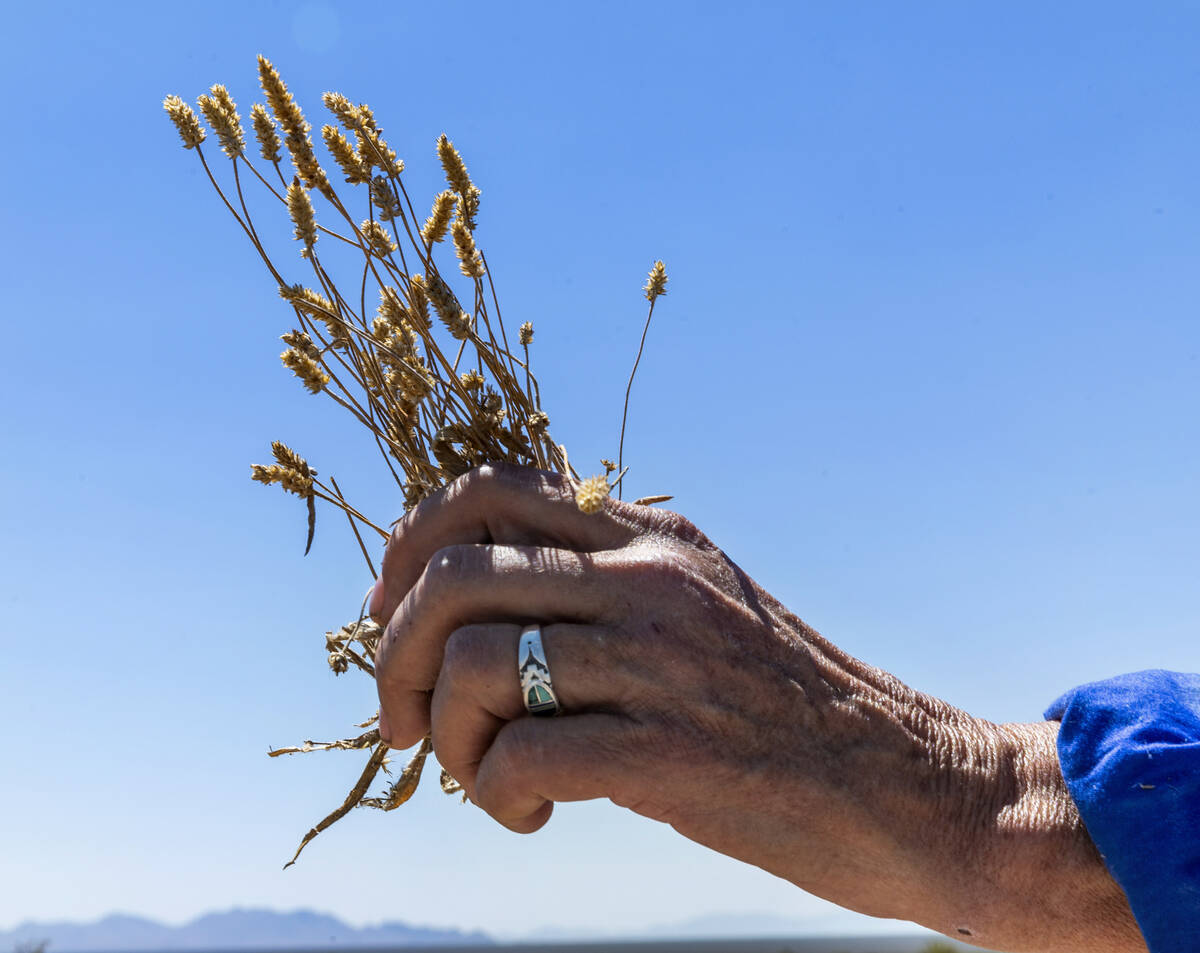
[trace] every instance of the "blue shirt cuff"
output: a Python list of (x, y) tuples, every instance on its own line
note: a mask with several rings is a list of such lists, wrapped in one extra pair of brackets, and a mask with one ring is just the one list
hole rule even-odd
[(1200, 947), (1200, 676), (1152, 669), (1074, 688), (1052, 704), (1044, 717), (1062, 722), (1057, 744), (1062, 773), (1087, 829), (1115, 880), (1123, 889), (1151, 953), (1195, 953)]

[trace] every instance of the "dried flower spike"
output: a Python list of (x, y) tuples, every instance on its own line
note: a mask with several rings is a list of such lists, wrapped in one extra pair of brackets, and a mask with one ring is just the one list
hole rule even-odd
[(442, 241), (446, 234), (455, 205), (455, 194), (449, 190), (445, 190), (435, 198), (430, 215), (423, 226), (421, 234), (424, 241), (428, 244)]
[(175, 125), (183, 141), (185, 149), (191, 149), (197, 147), (205, 140), (206, 134), (196, 115), (189, 105), (178, 96), (170, 95), (163, 100), (164, 108)]
[(453, 293), (437, 273), (425, 278), (424, 286), (428, 297), (439, 317), (455, 339), (462, 340), (468, 338), (471, 328), (471, 317), (462, 309)]
[(252, 465), (252, 479), (265, 484), (280, 483), (285, 491), (293, 493), (303, 498), (311, 498), (313, 491), (313, 478), (316, 474), (302, 457), (280, 442), (276, 441), (271, 446), (277, 463), (269, 466)]
[(327, 148), (343, 172), (347, 184), (364, 184), (371, 182), (371, 171), (369, 166), (362, 162), (356, 149), (337, 128), (331, 125), (325, 125), (322, 129), (322, 138)]
[(531, 343), (533, 339), (533, 327), (532, 323), (527, 321), (522, 324), (519, 329), (519, 343), (522, 345), (527, 345)]
[(324, 371), (318, 361), (298, 348), (293, 347), (286, 350), (281, 354), (281, 359), (284, 365), (292, 370), (303, 383), (308, 391), (313, 394), (319, 394), (330, 381), (330, 377)]
[(216, 84), (210, 88), (211, 96), (201, 95), (198, 99), (198, 104), (209, 123), (217, 135), (223, 150), (228, 157), (235, 158), (244, 154), (245, 138), (235, 104), (224, 85)]
[(666, 286), (668, 279), (663, 262), (659, 259), (649, 273), (647, 281), (643, 289), (647, 300), (654, 302), (657, 297), (666, 293)]
[(308, 135), (311, 128), (274, 66), (261, 54), (258, 58), (260, 82), (269, 106), (285, 132), (285, 142), (298, 174), (308, 188), (316, 189), (328, 197), (332, 197), (334, 193), (325, 173), (316, 159), (311, 140)]
[(467, 196), (474, 188), (461, 155), (446, 135), (442, 134), (439, 138), (437, 145), (437, 152), (448, 182), (453, 190), (461, 196)]
[(359, 155), (364, 164), (369, 168), (378, 168), (389, 176), (398, 176), (404, 171), (405, 165), (403, 160), (398, 159), (395, 151), (389, 148), (376, 129), (365, 127), (356, 133)]
[(251, 116), (256, 138), (259, 143), (262, 157), (267, 161), (274, 163), (279, 163), (282, 142), (276, 130), (275, 123), (262, 104), (255, 103), (251, 110)]
[(369, 247), (372, 254), (381, 259), (385, 258), (399, 248), (379, 222), (371, 220), (364, 220), (360, 225), (360, 230)]
[(381, 221), (390, 221), (401, 214), (401, 209), (399, 201), (388, 179), (382, 176), (378, 176), (372, 179), (370, 187), (371, 202), (378, 211), (378, 216)]
[(411, 277), (409, 283), (409, 316), (411, 324), (419, 330), (425, 331), (431, 328), (432, 322), (429, 312), (429, 300), (426, 283), (423, 275), (418, 274)]
[(319, 360), (320, 351), (307, 333), (294, 329), (279, 337), (282, 341), (291, 347), (296, 349), (306, 356), (314, 360)]
[(599, 511), (608, 497), (610, 488), (605, 475), (601, 474), (591, 477), (581, 482), (576, 489), (576, 502), (579, 510), (586, 514), (593, 514)]
[(472, 233), (463, 220), (459, 217), (452, 227), (452, 233), (462, 275), (476, 279), (484, 277), (485, 271), (481, 256), (475, 244)]
[(279, 290), (280, 296), (291, 303), (298, 311), (321, 321), (325, 326), (334, 345), (344, 348), (350, 341), (350, 335), (336, 306), (321, 294), (297, 284), (290, 286), (281, 286)]
[(296, 240), (303, 241), (305, 246), (301, 257), (309, 257), (317, 237), (317, 233), (313, 208), (307, 191), (295, 176), (287, 191), (287, 203), (290, 215), (295, 227), (294, 235)]
[(345, 128), (352, 131), (362, 128), (363, 123), (358, 109), (342, 94), (335, 92), (325, 92), (322, 97), (323, 103)]

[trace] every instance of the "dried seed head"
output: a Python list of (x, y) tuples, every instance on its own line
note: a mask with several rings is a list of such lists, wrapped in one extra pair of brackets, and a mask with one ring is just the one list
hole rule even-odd
[(385, 259), (398, 247), (379, 222), (371, 220), (364, 220), (360, 226), (360, 230), (368, 244), (371, 253), (381, 259)]
[(485, 271), (481, 256), (475, 244), (472, 233), (460, 217), (454, 223), (452, 227), (452, 233), (461, 271), (465, 276), (477, 279), (484, 277)]
[(422, 229), (421, 235), (426, 244), (430, 244), (441, 241), (445, 237), (455, 205), (455, 194), (449, 190), (445, 190), (435, 198), (430, 215)]
[(470, 370), (460, 375), (460, 382), (463, 388), (472, 392), (481, 389), (484, 385), (485, 381), (483, 376), (476, 370)]
[(201, 95), (197, 101), (200, 108), (209, 124), (217, 135), (223, 150), (228, 157), (235, 158), (244, 154), (245, 138), (235, 104), (224, 87), (218, 84), (210, 88), (211, 95)]
[(320, 356), (320, 350), (305, 331), (294, 329), (281, 336), (282, 341), (312, 360), (317, 361)]
[(304, 498), (312, 497), (312, 484), (310, 479), (303, 478), (295, 471), (279, 465), (265, 465), (252, 464), (252, 479), (265, 485), (280, 484), (284, 490)]
[(480, 190), (472, 185), (470, 190), (460, 198), (458, 214), (468, 229), (472, 231), (477, 227), (476, 218), (479, 208)]
[(456, 317), (450, 318), (444, 318), (444, 323), (452, 337), (457, 340), (465, 340), (470, 336), (473, 325), (473, 320), (471, 315), (464, 311), (460, 311)]
[(362, 124), (358, 109), (342, 94), (335, 92), (325, 92), (322, 97), (323, 103), (345, 128), (351, 130), (358, 130)]
[(378, 218), (383, 221), (390, 221), (401, 214), (400, 203), (388, 179), (382, 176), (377, 176), (371, 180), (370, 192), (372, 203), (378, 211)]
[(433, 377), (422, 361), (418, 359), (415, 363), (397, 369), (389, 374), (389, 382), (406, 403), (417, 404), (431, 393), (435, 383)]
[(272, 111), (287, 136), (299, 131), (304, 134), (309, 129), (301, 111), (275, 67), (264, 56), (258, 55), (258, 62), (260, 83)]
[(478, 404), (472, 419), (473, 431), (485, 440), (500, 439), (502, 434), (506, 433), (503, 429), (503, 423), (507, 415), (507, 410), (503, 405), (503, 400), (501, 396), (489, 387), (482, 400)]
[(381, 302), (377, 309), (377, 315), (385, 321), (392, 330), (404, 325), (407, 311), (396, 289), (390, 286), (385, 286), (380, 289)]
[(316, 475), (316, 471), (311, 469), (305, 460), (285, 445), (277, 441), (272, 444), (272, 450), (277, 464), (267, 466), (252, 464), (252, 479), (267, 485), (279, 482), (285, 491), (293, 493), (303, 498), (310, 498), (313, 494), (313, 479)]
[(380, 345), (377, 351), (380, 362), (390, 368), (400, 370), (421, 362), (417, 354), (417, 347), (420, 342), (420, 338), (401, 317), (398, 324), (381, 314), (373, 321), (373, 336)]
[(301, 257), (309, 257), (317, 237), (317, 233), (313, 208), (307, 190), (302, 187), (298, 178), (294, 177), (292, 184), (287, 188), (287, 203), (290, 216), (295, 226), (294, 239), (304, 242), (305, 247)]
[(275, 163), (279, 161), (282, 142), (276, 130), (275, 123), (262, 104), (255, 104), (252, 108), (251, 113), (252, 123), (254, 127), (256, 138), (259, 143), (262, 157), (266, 160)]
[(485, 412), (494, 414), (498, 413), (503, 417), (503, 401), (501, 396), (497, 392), (488, 387), (482, 405)]
[(471, 317), (462, 309), (453, 293), (438, 274), (435, 273), (431, 276), (427, 275), (424, 282), (427, 295), (439, 317), (455, 339), (462, 340), (469, 336), (471, 328)]
[(163, 102), (164, 108), (177, 129), (183, 141), (185, 149), (191, 149), (201, 144), (206, 138), (206, 134), (196, 115), (189, 105), (176, 95), (168, 95)]
[(527, 422), (528, 429), (532, 432), (536, 433), (544, 430), (548, 427), (549, 421), (548, 415), (544, 412), (539, 410), (529, 416)]
[(328, 657), (328, 664), (336, 676), (344, 673), (348, 670), (349, 662), (346, 656), (339, 652), (331, 652)]
[(260, 55), (258, 59), (260, 82), (272, 112), (285, 132), (285, 142), (298, 174), (308, 188), (318, 190), (329, 198), (334, 194), (324, 171), (317, 162), (309, 134), (311, 127), (304, 118), (302, 112), (274, 67), (266, 58)]
[(606, 475), (614, 472), (617, 468), (617, 464), (608, 459), (602, 458), (601, 462), (605, 469)]
[(322, 138), (328, 150), (342, 170), (347, 184), (365, 184), (371, 181), (370, 168), (361, 161), (356, 149), (337, 128), (331, 125), (325, 125), (322, 129)]
[(379, 132), (381, 131), (375, 119), (373, 112), (369, 106), (363, 102), (357, 105), (357, 115), (363, 129)]
[(387, 144), (382, 138), (378, 130), (365, 127), (356, 132), (359, 157), (368, 168), (378, 168), (388, 176), (399, 176), (405, 168), (403, 160), (399, 160), (395, 151), (389, 148)]
[(663, 262), (659, 259), (649, 273), (648, 278), (643, 290), (647, 299), (653, 303), (658, 296), (666, 293), (666, 286), (668, 279)]
[(443, 168), (448, 182), (451, 188), (462, 196), (468, 195), (474, 187), (460, 154), (446, 135), (442, 134), (438, 139), (437, 148), (438, 156)]
[(610, 488), (605, 475), (601, 474), (589, 478), (581, 482), (576, 488), (576, 502), (579, 509), (586, 514), (592, 514), (598, 512), (602, 507), (609, 494)]
[(272, 453), (278, 464), (298, 471), (306, 475), (315, 476), (317, 471), (311, 469), (305, 460), (296, 452), (279, 441), (272, 441)]
[(417, 349), (420, 339), (410, 328), (405, 325), (390, 335), (385, 342), (386, 349), (382, 355), (384, 360), (393, 364), (401, 361), (411, 365), (419, 362)]
[(293, 371), (304, 384), (307, 390), (313, 394), (320, 393), (328, 383), (330, 379), (316, 360), (303, 352), (298, 348), (293, 347), (282, 352), (281, 359), (284, 365)]
[(321, 294), (298, 284), (288, 286), (280, 286), (279, 292), (280, 296), (294, 305), (305, 313), (323, 320), (336, 315), (336, 311), (332, 302)]
[(523, 345), (527, 345), (533, 341), (533, 326), (531, 322), (525, 322), (520, 326), (519, 333), (519, 343)]
[(431, 328), (432, 322), (429, 313), (429, 302), (427, 286), (423, 275), (417, 274), (411, 277), (409, 283), (409, 319), (411, 324), (420, 330), (425, 331)]
[(404, 162), (397, 160), (396, 153), (389, 148), (381, 136), (381, 132), (369, 107), (365, 103), (355, 107), (343, 94), (328, 92), (323, 95), (323, 102), (345, 128), (354, 132), (356, 139), (358, 160), (368, 171), (375, 166), (390, 175), (398, 175), (404, 170)]
[(297, 284), (290, 286), (280, 286), (279, 294), (301, 312), (323, 322), (334, 345), (344, 347), (350, 342), (350, 336), (335, 305), (321, 294)]

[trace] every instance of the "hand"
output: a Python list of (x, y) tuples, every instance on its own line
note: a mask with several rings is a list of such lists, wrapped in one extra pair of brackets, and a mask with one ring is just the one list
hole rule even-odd
[[(569, 481), (555, 474), (504, 465), (475, 469), (416, 507), (395, 526), (370, 612), (388, 626), (375, 660), (384, 739), (406, 748), (431, 731), (436, 757), (476, 804), (513, 831), (534, 832), (549, 820), (554, 802), (602, 797), (671, 826), (693, 840), (777, 874), (814, 894), (870, 915), (911, 919), (968, 942), (1016, 950), (1143, 950), (1127, 906), (1082, 829), (1056, 765), (1053, 725), (995, 726), (914, 690), (835, 648), (761, 589), (685, 518), (673, 513), (611, 500), (594, 516), (578, 511)], [(522, 625), (541, 623), (546, 656), (564, 714), (554, 719), (527, 716), (517, 682), (517, 644)]]

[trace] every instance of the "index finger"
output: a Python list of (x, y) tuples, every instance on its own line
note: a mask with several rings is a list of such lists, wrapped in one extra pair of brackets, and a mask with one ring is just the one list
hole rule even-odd
[(444, 547), (462, 544), (492, 543), (512, 546), (537, 545), (588, 553), (624, 546), (642, 532), (634, 506), (610, 500), (598, 513), (584, 514), (577, 506), (571, 481), (561, 474), (497, 462), (471, 470), (416, 505), (394, 527), (386, 548), (381, 573), (369, 607), (371, 617), (381, 625), (391, 618), (406, 593), (415, 585), (432, 555)]

